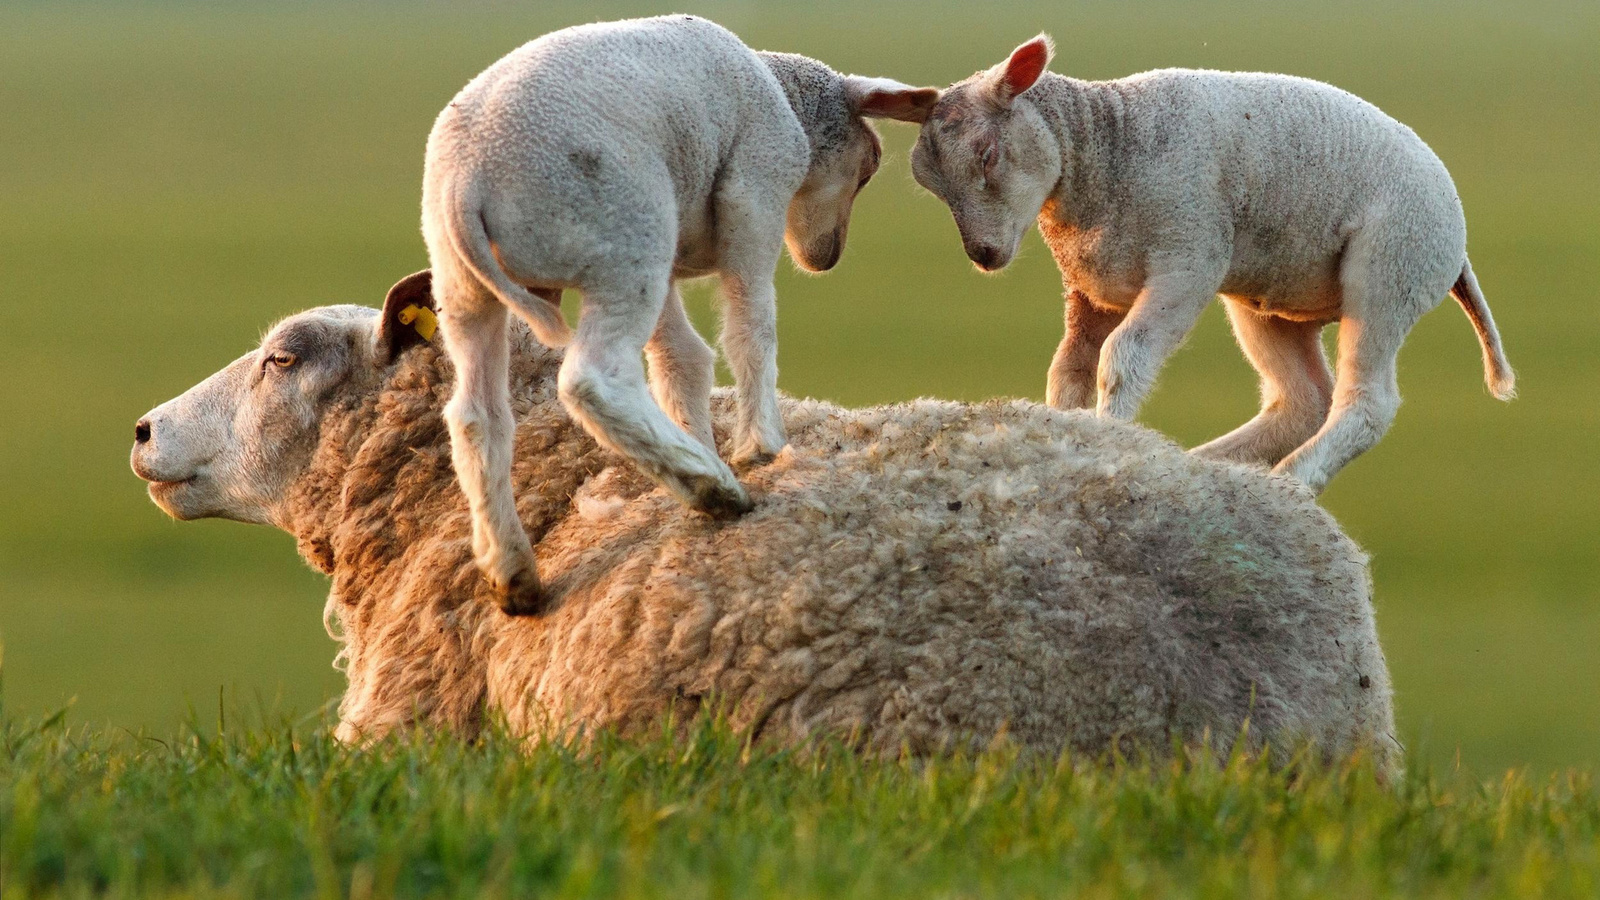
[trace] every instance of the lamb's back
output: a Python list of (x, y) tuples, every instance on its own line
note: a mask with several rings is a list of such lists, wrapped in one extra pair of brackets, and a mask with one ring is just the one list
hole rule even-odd
[(1122, 95), (1136, 153), (1188, 154), (1216, 161), (1231, 188), (1262, 200), (1272, 190), (1309, 199), (1380, 193), (1395, 179), (1425, 177), (1444, 173), (1442, 163), (1411, 129), (1358, 96), (1320, 81), (1273, 73), (1246, 73), (1164, 68), (1108, 83)]
[(1384, 218), (1403, 218), (1415, 232), (1438, 236), (1441, 246), (1465, 245), (1465, 224), (1453, 183), (1442, 162), (1411, 129), (1355, 95), (1319, 81), (1278, 74), (1165, 69), (1101, 84), (1117, 98), (1111, 106), (1119, 111), (1112, 176), (1120, 188), (1108, 197), (1121, 208), (1108, 212), (1132, 233), (1146, 236), (1143, 252), (1184, 252), (1196, 249), (1232, 255), (1222, 293), (1258, 301), (1267, 307), (1339, 308), (1339, 262), (1353, 233)]
[(715, 23), (695, 16), (671, 16), (576, 26), (544, 35), (514, 50), (472, 80), (439, 116), (429, 142), (429, 167), (474, 180), (485, 195), (533, 194), (531, 182), (546, 194), (576, 193), (567, 200), (582, 203), (584, 192), (613, 185), (619, 190), (639, 190), (640, 182), (667, 175), (677, 196), (691, 198), (707, 194), (728, 147), (755, 122), (799, 129), (770, 70), (735, 35)]

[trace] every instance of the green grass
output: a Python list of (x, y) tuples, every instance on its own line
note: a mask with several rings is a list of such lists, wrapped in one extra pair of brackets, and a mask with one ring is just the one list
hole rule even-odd
[[(42, 715), (74, 696), (73, 721), (172, 731), (191, 703), (206, 705), (220, 686), (281, 712), (313, 710), (341, 687), (318, 619), (326, 582), (305, 570), (281, 534), (227, 523), (171, 524), (149, 504), (124, 462), (134, 419), (247, 349), (272, 318), (313, 304), (379, 301), (389, 283), (426, 263), (416, 219), (423, 142), (433, 116), (468, 78), (523, 39), (578, 20), (651, 11), (639, 4), (11, 3), (0, 5), (0, 569), (0, 625), (7, 651), (6, 703), (19, 715)], [(941, 85), (988, 64), (1041, 28), (1056, 35), (1059, 72), (1106, 78), (1167, 64), (1286, 71), (1332, 81), (1367, 97), (1417, 129), (1453, 170), (1469, 217), (1472, 257), (1521, 374), (1522, 399), (1505, 406), (1486, 397), (1470, 326), (1452, 306), (1424, 319), (1401, 357), (1405, 407), (1386, 441), (1340, 476), (1324, 501), (1373, 555), (1380, 628), (1395, 675), (1400, 725), (1418, 760), (1446, 766), (1459, 753), (1470, 771), (1600, 765), (1600, 475), (1595, 447), (1600, 383), (1600, 104), (1600, 7), (1586, 0), (1516, 3), (938, 3), (673, 3), (726, 22), (754, 45), (808, 52), (848, 70)], [(947, 211), (912, 183), (904, 163), (910, 129), (886, 126), (888, 165), (862, 199), (842, 266), (826, 277), (780, 276), (782, 387), (858, 405), (925, 394), (964, 398), (1042, 394), (1045, 368), (1060, 333), (1060, 283), (1036, 237), (1003, 276), (979, 277), (963, 257)], [(1168, 369), (1143, 421), (1191, 444), (1231, 428), (1253, 413), (1254, 380), (1214, 310)], [(161, 757), (116, 756), (154, 779)], [(704, 292), (691, 298), (699, 321), (712, 324)]]
[(836, 747), (749, 752), (725, 729), (703, 726), (685, 737), (626, 742), (602, 736), (587, 753), (548, 744), (526, 752), (501, 735), (471, 746), (447, 736), (416, 736), (359, 752), (333, 745), (316, 722), (162, 738), (7, 720), (0, 729), (0, 867), (4, 896), (219, 897), (888, 897), (1592, 897), (1600, 887), (1600, 794), (1586, 773), (1534, 778), (1518, 771), (1484, 783), (1457, 772), (1411, 775), (1385, 791), (1361, 762), (1331, 769), (1302, 764), (1276, 770), (1251, 759), (1187, 758), (1172, 762), (1019, 759), (1004, 750), (931, 761), (863, 761)]
[[(1285, 71), (1329, 80), (1369, 98), (1418, 130), (1453, 170), (1469, 216), (1472, 255), (1521, 376), (1522, 398), (1507, 407), (1486, 398), (1469, 326), (1451, 307), (1425, 318), (1401, 356), (1406, 404), (1389, 438), (1340, 477), (1324, 501), (1373, 555), (1380, 630), (1393, 668), (1412, 772), (1386, 792), (1360, 766), (1275, 772), (1248, 760), (1189, 760), (1180, 765), (1015, 759), (1002, 752), (923, 764), (860, 761), (836, 749), (748, 753), (721, 730), (631, 744), (604, 738), (589, 752), (420, 735), (360, 753), (331, 745), (321, 708), (342, 686), (318, 620), (326, 582), (299, 563), (284, 535), (229, 523), (171, 524), (147, 502), (124, 462), (133, 419), (247, 349), (271, 318), (321, 302), (377, 302), (393, 279), (426, 263), (416, 225), (422, 143), (434, 114), (471, 74), (528, 37), (582, 19), (655, 11), (638, 4), (0, 4), (0, 622), (6, 653), (0, 756), (0, 896), (983, 896), (1593, 896), (1600, 891), (1600, 801), (1588, 770), (1600, 764), (1600, 476), (1595, 448), (1600, 382), (1600, 105), (1600, 8), (1591, 3), (954, 3), (926, 3), (678, 3), (728, 24), (757, 46), (812, 53), (843, 69), (939, 85), (981, 68), (1041, 28), (1056, 35), (1059, 72), (1105, 78), (1166, 64)], [(904, 162), (910, 129), (886, 127), (886, 169), (863, 197), (842, 267), (823, 278), (780, 275), (782, 386), (857, 405), (920, 396), (1038, 396), (1060, 328), (1059, 279), (1036, 237), (1002, 277), (979, 277), (963, 259), (947, 212), (911, 182)], [(1143, 420), (1190, 444), (1226, 430), (1253, 413), (1253, 378), (1214, 312), (1168, 368)], [(250, 725), (210, 722), (220, 688), (260, 713)], [(699, 322), (713, 324), (705, 292), (690, 297)], [(42, 723), (73, 696), (69, 716)]]

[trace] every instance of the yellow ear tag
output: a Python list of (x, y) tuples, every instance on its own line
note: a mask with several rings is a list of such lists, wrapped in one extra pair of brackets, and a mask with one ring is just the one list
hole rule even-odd
[(413, 304), (407, 306), (401, 310), (397, 317), (399, 322), (404, 325), (412, 325), (415, 331), (426, 341), (430, 341), (438, 328), (438, 321), (434, 312), (430, 309)]

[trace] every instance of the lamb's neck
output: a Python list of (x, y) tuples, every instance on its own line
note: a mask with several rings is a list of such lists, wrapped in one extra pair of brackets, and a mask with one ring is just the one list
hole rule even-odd
[(813, 152), (834, 136), (829, 133), (837, 127), (836, 105), (843, 97), (838, 74), (821, 62), (801, 55), (758, 51), (758, 55), (773, 73), (806, 134)]
[(1118, 178), (1117, 166), (1126, 133), (1126, 108), (1123, 96), (1111, 83), (1085, 81), (1047, 72), (1026, 95), (1059, 142), (1061, 155), (1061, 173), (1046, 208), (1053, 209), (1057, 218), (1069, 222), (1079, 218), (1097, 219), (1102, 208), (1112, 200), (1112, 191)]

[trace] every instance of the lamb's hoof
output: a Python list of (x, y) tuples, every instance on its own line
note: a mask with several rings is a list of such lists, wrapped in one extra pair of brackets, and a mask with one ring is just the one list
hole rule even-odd
[(776, 458), (777, 453), (759, 449), (750, 449), (735, 454), (730, 460), (730, 467), (737, 472), (743, 472), (764, 466), (772, 462)]
[(754, 509), (754, 504), (743, 487), (736, 484), (731, 489), (718, 481), (706, 478), (694, 487), (692, 505), (696, 510), (714, 519), (723, 520), (732, 520)]
[(507, 584), (496, 584), (496, 599), (501, 609), (505, 614), (513, 616), (531, 616), (543, 614), (548, 611), (550, 597), (542, 588), (536, 571), (529, 569), (513, 575)]

